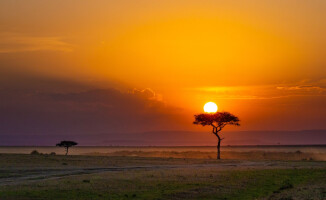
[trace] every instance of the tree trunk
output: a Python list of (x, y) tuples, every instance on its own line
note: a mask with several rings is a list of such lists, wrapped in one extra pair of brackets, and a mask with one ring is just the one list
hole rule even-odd
[(220, 144), (221, 140), (218, 136), (218, 140), (217, 151), (217, 158), (219, 161), (220, 157)]
[(220, 158), (220, 146), (221, 140), (224, 139), (220, 137), (219, 134), (218, 134), (221, 129), (221, 127), (219, 131), (217, 128), (218, 127), (213, 126), (213, 134), (218, 138), (217, 153), (217, 160), (221, 159)]
[(66, 147), (66, 154), (65, 155), (69, 154), (68, 153), (68, 147)]

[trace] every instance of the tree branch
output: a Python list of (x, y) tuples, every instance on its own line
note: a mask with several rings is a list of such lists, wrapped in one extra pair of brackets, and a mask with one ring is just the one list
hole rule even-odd
[(216, 130), (217, 130), (215, 126), (213, 125), (212, 124), (213, 128), (212, 132), (215, 136), (217, 134)]

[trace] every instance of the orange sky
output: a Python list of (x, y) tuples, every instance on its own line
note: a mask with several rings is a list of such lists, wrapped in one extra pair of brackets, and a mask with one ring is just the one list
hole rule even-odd
[[(130, 112), (134, 118), (145, 117), (149, 112), (158, 117), (157, 121), (152, 123), (139, 122), (135, 130), (146, 130), (152, 124), (151, 130), (203, 130), (191, 124), (193, 114), (200, 113), (205, 102), (212, 101), (218, 105), (220, 110), (229, 111), (239, 116), (243, 124), (235, 130), (279, 130), (326, 129), (326, 49), (326, 2), (322, 0), (308, 1), (266, 1), (262, 0), (252, 1), (152, 1), (60, 0), (54, 1), (32, 0), (20, 1), (2, 0), (0, 4), (0, 66), (2, 95), (8, 99), (17, 98), (17, 89), (25, 98), (27, 93), (61, 94), (87, 92), (68, 103), (75, 105), (88, 95), (87, 91), (98, 89), (114, 89), (120, 92), (123, 97), (128, 99), (130, 94), (139, 97), (146, 107), (143, 111), (121, 105), (120, 112)], [(9, 105), (5, 100), (2, 104), (3, 113), (25, 109), (26, 102), (36, 102), (30, 98)], [(17, 120), (14, 115), (8, 126), (0, 127), (3, 133), (12, 130), (10, 124), (27, 122)], [(42, 112), (50, 106), (59, 106), (57, 102), (44, 105)], [(97, 117), (101, 116), (110, 120), (114, 115), (104, 115), (97, 113)], [(92, 105), (93, 110), (100, 106), (96, 100)], [(94, 122), (89, 127), (100, 126)], [(104, 94), (95, 93), (100, 99)], [(68, 102), (61, 104), (67, 106)]]

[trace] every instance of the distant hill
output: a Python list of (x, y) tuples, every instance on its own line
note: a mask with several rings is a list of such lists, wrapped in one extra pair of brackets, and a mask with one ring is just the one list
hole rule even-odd
[[(53, 146), (57, 142), (61, 140), (76, 140), (80, 145), (101, 146), (116, 145), (139, 146), (205, 146), (216, 145), (216, 140), (215, 136), (208, 132), (175, 131), (153, 131), (155, 132), (131, 133), (126, 133), (88, 134), (68, 136), (59, 134), (57, 135), (31, 135), (27, 136), (1, 135), (0, 144), (2, 146), (34, 146)], [(222, 132), (222, 137), (226, 137), (222, 145), (295, 145), (303, 144), (307, 145), (312, 144), (326, 144), (326, 130), (301, 130), (297, 131), (228, 131)]]

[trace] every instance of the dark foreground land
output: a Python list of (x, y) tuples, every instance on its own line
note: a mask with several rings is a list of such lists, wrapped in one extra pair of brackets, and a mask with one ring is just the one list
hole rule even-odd
[(24, 199), (22, 200), (35, 199), (80, 199), (84, 200), (99, 199), (285, 199), (326, 199), (326, 161), (320, 161), (248, 160), (225, 160), (217, 161), (213, 159), (169, 158), (113, 156), (75, 156), (41, 155), (0, 154), (0, 200)]

